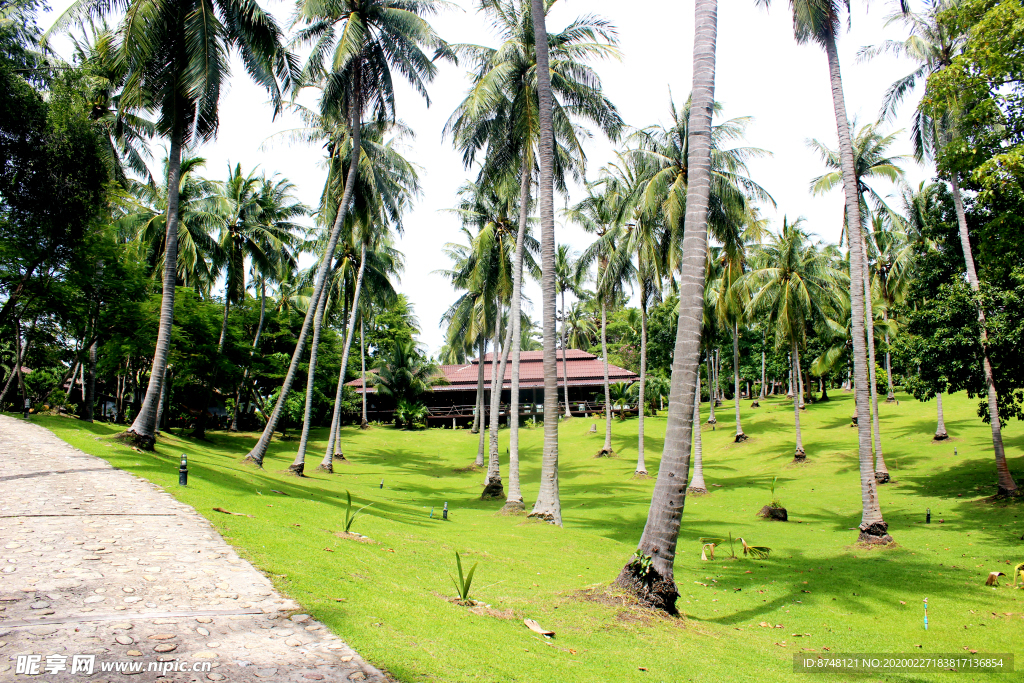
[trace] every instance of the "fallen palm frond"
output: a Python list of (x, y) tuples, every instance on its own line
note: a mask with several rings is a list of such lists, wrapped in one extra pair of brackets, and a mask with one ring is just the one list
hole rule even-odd
[(754, 546), (748, 545), (746, 541), (740, 537), (740, 541), (743, 547), (743, 551), (744, 555), (750, 554), (754, 559), (766, 559), (769, 555), (771, 551), (771, 548), (766, 546)]

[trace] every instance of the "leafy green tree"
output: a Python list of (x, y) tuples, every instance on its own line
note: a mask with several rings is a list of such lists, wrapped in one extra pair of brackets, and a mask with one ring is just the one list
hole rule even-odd
[(268, 91), (276, 102), (280, 101), (280, 82), (289, 85), (295, 73), (289, 58), (281, 46), (281, 32), (271, 16), (256, 5), (239, 0), (189, 0), (171, 5), (153, 0), (127, 0), (115, 3), (104, 0), (78, 0), (57, 19), (49, 33), (64, 31), (120, 11), (126, 12), (118, 30), (120, 59), (127, 65), (126, 85), (121, 95), (121, 106), (126, 113), (150, 109), (156, 114), (155, 131), (169, 141), (166, 233), (164, 251), (163, 297), (161, 323), (144, 403), (129, 431), (144, 448), (153, 449), (159, 398), (163, 395), (163, 384), (171, 340), (178, 251), (178, 194), (182, 153), (190, 145), (215, 138), (219, 123), (218, 112), (221, 88), (230, 72), (229, 61), (232, 50), (239, 54), (251, 78)]
[[(418, 351), (414, 342), (406, 342), (393, 345), (384, 358), (378, 373), (371, 379), (379, 396), (392, 398), (397, 405), (413, 406), (422, 394), (429, 391), (437, 371), (436, 366), (424, 358)], [(396, 412), (396, 425), (401, 425), (405, 420)]]

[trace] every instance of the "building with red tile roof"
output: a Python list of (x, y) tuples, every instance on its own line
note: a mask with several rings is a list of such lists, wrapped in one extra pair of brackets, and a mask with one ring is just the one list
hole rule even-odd
[[(568, 376), (570, 410), (577, 415), (603, 411), (603, 391), (604, 371), (602, 359), (590, 353), (576, 349), (567, 349), (564, 361), (560, 350), (557, 355), (557, 371), (559, 391), (560, 410), (564, 411), (563, 393), (564, 379)], [(464, 364), (439, 366), (439, 383), (435, 384), (431, 392), (422, 396), (421, 400), (430, 407), (430, 420), (471, 419), (474, 413), (480, 365), (479, 359), (474, 359)], [(520, 414), (527, 417), (542, 414), (544, 380), (542, 351), (523, 351), (520, 355)], [(375, 389), (371, 380), (366, 390), (369, 412), (379, 414), (376, 419), (389, 419), (391, 405), (374, 400)], [(507, 418), (508, 405), (511, 399), (511, 358), (506, 365), (502, 385), (502, 415)], [(609, 363), (609, 379), (610, 383), (638, 381), (639, 376), (630, 371)], [(493, 352), (484, 356), (484, 388), (487, 393), (485, 404), (489, 406), (491, 383)], [(362, 378), (346, 383), (361, 394), (364, 390)]]

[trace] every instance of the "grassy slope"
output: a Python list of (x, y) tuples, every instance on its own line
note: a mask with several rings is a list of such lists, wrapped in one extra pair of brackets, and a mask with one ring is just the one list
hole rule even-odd
[[(1024, 560), (1024, 506), (984, 502), (996, 490), (988, 428), (975, 415), (975, 402), (962, 395), (946, 399), (947, 426), (954, 440), (934, 445), (934, 403), (920, 404), (902, 395), (900, 405), (881, 405), (886, 458), (895, 481), (881, 488), (882, 508), (899, 548), (887, 550), (854, 549), (860, 504), (851, 395), (837, 392), (831, 403), (810, 406), (802, 420), (809, 463), (792, 465), (792, 403), (771, 398), (757, 411), (744, 407), (747, 443), (732, 444), (731, 404), (720, 409), (718, 430), (703, 432), (709, 497), (687, 499), (676, 569), (685, 621), (652, 618), (621, 604), (580, 600), (578, 590), (607, 585), (630, 556), (643, 527), (654, 479), (634, 480), (637, 422), (614, 423), (616, 459), (594, 459), (604, 434), (587, 434), (593, 420), (577, 418), (562, 424), (560, 471), (564, 529), (495, 513), (501, 504), (478, 501), (484, 472), (455, 472), (475, 455), (477, 437), (466, 431), (403, 432), (387, 427), (343, 430), (343, 445), (350, 462), (331, 477), (314, 471), (302, 481), (284, 473), (298, 442), (273, 442), (264, 472), (239, 464), (256, 435), (211, 434), (207, 442), (164, 436), (155, 455), (136, 453), (109, 439), (116, 428), (58, 418), (34, 418), (74, 445), (163, 486), (210, 518), (222, 533), (273, 580), (368, 658), (403, 681), (772, 681), (793, 679), (791, 655), (804, 649), (819, 652), (1014, 652), (1024, 666), (1024, 592), (983, 586), (987, 573)], [(443, 599), (454, 593), (448, 572), (454, 570), (454, 550), (478, 565), (473, 596), (517, 617), (510, 620), (478, 615)], [(725, 559), (702, 563), (697, 537), (731, 534), (774, 549), (769, 560)], [(523, 430), (523, 482), (529, 506), (538, 486), (542, 430)], [(379, 542), (371, 545), (340, 538), (346, 489), (358, 504), (374, 503), (352, 528)], [(775, 474), (790, 523), (771, 523), (755, 518)], [(648, 419), (647, 464), (656, 473), (665, 421)], [(1020, 428), (1012, 424), (1006, 440), (1012, 468), (1024, 483)], [(190, 486), (176, 486), (177, 457), (184, 450), (190, 455)], [(522, 626), (524, 616), (558, 633), (550, 644)], [(938, 674), (916, 674), (871, 680), (931, 680)], [(922, 630), (922, 599), (928, 597), (931, 631)], [(251, 519), (215, 513), (213, 506), (254, 515)], [(452, 514), (449, 523), (438, 519), (445, 500)], [(933, 524), (924, 525), (925, 508), (932, 508)], [(993, 679), (969, 673), (958, 680)], [(826, 680), (847, 680), (851, 676), (823, 675)], [(324, 446), (320, 431), (314, 453)]]

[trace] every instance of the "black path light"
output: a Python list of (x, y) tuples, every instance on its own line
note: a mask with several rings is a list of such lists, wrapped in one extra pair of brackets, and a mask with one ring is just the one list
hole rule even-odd
[(28, 419), (29, 417), (31, 402), (30, 398), (26, 397), (24, 401), (24, 419)]
[(448, 503), (446, 502), (444, 503), (443, 514), (443, 519), (446, 520), (448, 519)]
[(188, 476), (187, 455), (182, 452), (179, 470), (179, 486), (187, 486), (188, 480)]

